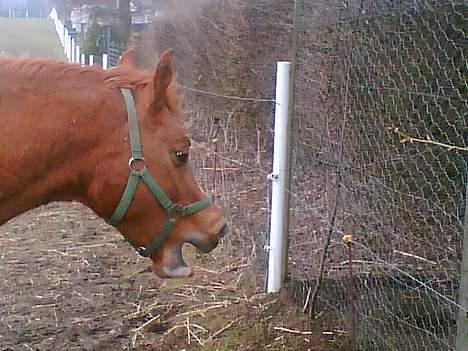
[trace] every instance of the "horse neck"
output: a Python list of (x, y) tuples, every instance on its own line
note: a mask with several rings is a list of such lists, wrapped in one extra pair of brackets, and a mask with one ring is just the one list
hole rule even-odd
[(115, 92), (97, 87), (83, 87), (75, 90), (71, 84), (66, 88), (65, 84), (34, 89), (34, 85), (28, 88), (28, 82), (2, 84), (0, 78), (0, 117), (3, 123), (0, 129), (0, 191), (0, 224), (15, 216), (32, 208), (54, 201), (85, 201), (86, 193), (96, 165), (105, 154), (114, 152), (108, 139), (121, 134), (123, 118), (119, 118), (123, 113)]

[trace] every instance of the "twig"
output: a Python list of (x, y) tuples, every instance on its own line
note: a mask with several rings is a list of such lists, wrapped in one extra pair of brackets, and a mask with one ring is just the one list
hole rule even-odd
[(213, 274), (218, 274), (218, 271), (211, 270), (203, 267), (197, 266), (193, 266), (193, 268), (202, 272)]
[(189, 317), (187, 317), (186, 320), (187, 337), (188, 346), (189, 345), (191, 344), (191, 335), (190, 326)]
[(53, 253), (56, 253), (63, 256), (68, 256), (68, 255), (66, 252), (62, 252), (55, 249), (51, 249), (46, 251)]
[(308, 290), (305, 302), (303, 308), (302, 312), (305, 313), (307, 309), (310, 299), (312, 291), (312, 287), (310, 286), (309, 285)]
[(356, 293), (354, 284), (354, 280), (352, 266), (352, 246), (353, 239), (352, 235), (344, 235), (342, 239), (346, 246), (348, 250), (349, 266), (349, 282), (351, 310), (352, 321), (351, 328), (351, 346), (352, 350), (357, 350), (357, 344), (356, 340), (357, 330), (356, 332), (357, 326), (356, 303)]
[[(204, 342), (200, 340), (200, 339), (194, 332), (190, 331), (191, 336), (202, 346), (204, 345)], [(193, 324), (192, 325), (193, 327)]]
[(175, 325), (169, 329), (169, 330), (164, 333), (164, 336), (166, 336), (173, 332), (175, 330), (180, 328), (184, 328), (185, 327), (184, 323), (183, 325)]
[(425, 262), (429, 263), (433, 265), (437, 265), (435, 264), (437, 263), (423, 257), (408, 253), (397, 250), (394, 250), (394, 253), (396, 253), (400, 254), (404, 256), (411, 257)]
[(304, 335), (312, 335), (313, 333), (314, 332), (308, 331), (302, 331), (289, 329), (281, 327), (275, 327), (272, 329), (276, 330), (290, 333)]
[(144, 268), (143, 268), (136, 271), (125, 277), (125, 280), (127, 280), (139, 274), (147, 272), (151, 272), (151, 267), (149, 266)]
[(202, 314), (210, 310), (219, 308), (224, 307), (226, 307), (226, 304), (219, 304), (217, 305), (211, 306), (203, 309), (199, 309), (194, 311), (190, 311), (179, 314), (176, 316), (174, 317), (188, 316), (186, 315), (191, 316), (197, 314)]
[(212, 340), (213, 339), (215, 338), (219, 335), (228, 329), (234, 324), (241, 320), (244, 317), (238, 317), (238, 318), (232, 321), (211, 335)]
[(463, 147), (444, 143), (433, 140), (428, 134), (426, 137), (426, 139), (424, 139), (413, 137), (408, 134), (400, 129), (396, 124), (392, 123), (387, 126), (387, 130), (392, 133), (397, 134), (400, 138), (400, 143), (417, 143), (434, 145), (439, 146), (446, 148), (449, 152), (454, 150), (468, 152), (468, 147)]
[(169, 307), (170, 309), (172, 306), (172, 304), (163, 304), (159, 305), (159, 301), (157, 300), (156, 302), (151, 304), (144, 308), (142, 308), (139, 312), (138, 310), (129, 314), (125, 315), (124, 317), (128, 319), (133, 319), (138, 318), (146, 314), (156, 307), (161, 308)]
[(132, 347), (135, 347), (138, 335), (138, 331), (137, 333), (136, 331), (132, 337)]
[(73, 324), (80, 324), (86, 322), (93, 321), (93, 318), (73, 318), (71, 322)]
[(58, 327), (58, 319), (56, 310), (56, 306), (54, 304), (53, 308), (55, 321), (55, 326)]
[(84, 245), (73, 247), (73, 246), (66, 249), (71, 250), (78, 250), (88, 248), (94, 248), (106, 246), (110, 246), (115, 247), (115, 245), (108, 243), (104, 243), (106, 244), (96, 244)]
[(85, 296), (78, 292), (74, 290), (73, 289), (73, 293), (77, 295), (83, 299), (84, 300), (88, 302), (91, 302), (92, 300), (88, 298), (85, 297)]
[(131, 331), (136, 333), (139, 332), (149, 325), (153, 323), (156, 320), (160, 318), (160, 315), (158, 315), (154, 317), (147, 321), (137, 328), (136, 328)]
[(199, 324), (192, 323), (191, 326), (196, 328), (200, 330), (204, 333), (208, 332), (208, 330), (202, 326), (198, 325)]
[(57, 305), (55, 304), (46, 304), (42, 305), (35, 305), (31, 307), (34, 309), (39, 308), (54, 307)]
[[(367, 264), (372, 265), (383, 266), (387, 266), (388, 264), (384, 262), (371, 261), (367, 260), (353, 260), (352, 263)], [(343, 261), (339, 263), (340, 265), (344, 265), (349, 263), (348, 259), (347, 261)], [(338, 266), (333, 266), (334, 268), (338, 268)]]
[(236, 168), (219, 168), (205, 167), (201, 167), (200, 170), (206, 170), (218, 172), (231, 171), (239, 171), (242, 169)]

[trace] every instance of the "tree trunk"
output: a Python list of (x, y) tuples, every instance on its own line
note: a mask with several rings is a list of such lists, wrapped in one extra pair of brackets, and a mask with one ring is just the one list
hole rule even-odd
[(117, 31), (118, 38), (121, 42), (128, 43), (131, 27), (131, 21), (130, 4), (130, 0), (118, 0), (119, 22), (118, 30)]

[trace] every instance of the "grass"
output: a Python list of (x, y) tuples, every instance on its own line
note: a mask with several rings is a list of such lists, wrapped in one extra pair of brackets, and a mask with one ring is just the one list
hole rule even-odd
[(17, 56), (42, 57), (61, 59), (65, 57), (59, 42), (52, 20), (43, 18), (26, 19), (24, 18), (0, 18), (0, 54), (5, 54)]

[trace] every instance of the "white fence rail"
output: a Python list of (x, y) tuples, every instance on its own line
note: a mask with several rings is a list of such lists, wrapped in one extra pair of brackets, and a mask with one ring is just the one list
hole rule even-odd
[(76, 42), (74, 37), (70, 34), (67, 28), (60, 20), (57, 12), (55, 8), (53, 8), (50, 13), (48, 17), (52, 19), (54, 23), (57, 34), (65, 55), (67, 61), (76, 63), (80, 63), (85, 66), (87, 61), (89, 65), (98, 64), (99, 60), (102, 64), (103, 69), (109, 69), (109, 64), (108, 55), (103, 53), (101, 61), (97, 57), (93, 55), (87, 55), (83, 53), (80, 47)]

